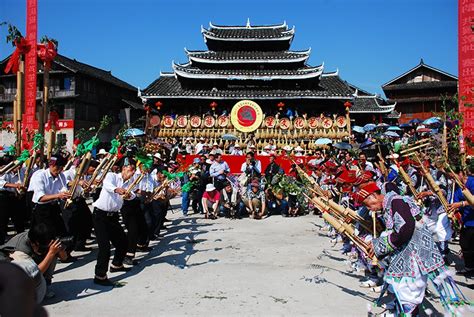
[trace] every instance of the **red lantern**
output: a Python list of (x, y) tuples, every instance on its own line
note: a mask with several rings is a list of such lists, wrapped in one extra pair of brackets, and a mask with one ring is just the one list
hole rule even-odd
[(282, 110), (285, 105), (283, 102), (279, 102), (277, 105), (279, 109), (279, 111), (283, 111)]
[(211, 102), (210, 106), (213, 111), (215, 111), (216, 108), (218, 104), (217, 103), (213, 101), (214, 102)]
[(151, 109), (149, 105), (147, 104), (145, 104), (144, 107), (144, 109), (147, 113), (150, 112)]
[(350, 101), (346, 101), (344, 104), (344, 107), (347, 109), (345, 110), (349, 110), (352, 106), (352, 103)]
[(160, 111), (162, 104), (163, 106), (162, 102), (158, 101), (155, 103), (155, 105), (158, 111), (159, 109)]

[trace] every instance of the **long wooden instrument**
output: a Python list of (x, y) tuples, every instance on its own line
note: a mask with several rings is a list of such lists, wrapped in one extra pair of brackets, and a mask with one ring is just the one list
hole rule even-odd
[(79, 166), (78, 170), (77, 170), (72, 184), (69, 190), (69, 193), (71, 197), (66, 200), (64, 207), (66, 210), (73, 202), (73, 196), (76, 190), (78, 185), (81, 178), (88, 168), (91, 158), (91, 153), (89, 152), (85, 154), (80, 165)]
[(377, 152), (377, 156), (379, 159), (379, 167), (380, 171), (384, 177), (386, 177), (388, 176), (388, 172), (387, 168), (385, 164), (385, 161), (379, 149), (378, 154)]
[(399, 163), (396, 159), (392, 159), (397, 166), (399, 173), (400, 176), (402, 180), (407, 186), (414, 197), (415, 201), (418, 206), (420, 206), (424, 203), (419, 199), (417, 198), (419, 194), (412, 182), (411, 178), (401, 165)]
[(447, 211), (449, 206), (448, 202), (441, 189), (432, 176), (428, 169), (424, 166), (422, 161), (420, 159), (416, 153), (412, 153), (415, 159), (420, 166), (421, 172), (425, 178), (428, 185), (433, 192), (438, 198), (445, 209)]
[(446, 162), (445, 163), (446, 169), (447, 169), (451, 177), (454, 181), (461, 189), (464, 196), (466, 200), (469, 204), (470, 206), (474, 207), (474, 196), (469, 190), (458, 176), (452, 169), (450, 165)]
[(145, 174), (142, 173), (127, 187), (126, 191), (122, 196), (123, 199), (126, 199), (130, 194), (137, 184), (139, 184), (142, 179), (143, 179)]
[(87, 191), (89, 191), (93, 188), (95, 188), (95, 186), (93, 186), (94, 182), (97, 178), (104, 167), (108, 164), (110, 160), (112, 155), (110, 153), (102, 160), (94, 171), (89, 180), (89, 186), (87, 189)]
[(104, 180), (107, 174), (116, 162), (118, 158), (115, 154), (109, 161), (108, 161), (103, 169), (102, 173), (97, 182), (96, 183), (96, 184), (91, 183), (91, 187), (90, 185), (91, 190), (92, 190), (100, 186)]
[(371, 257), (369, 250), (369, 246), (366, 242), (356, 235), (353, 229), (350, 224), (344, 223), (327, 213), (322, 214), (323, 219), (331, 225), (335, 230), (349, 238), (359, 250), (361, 250), (366, 256), (372, 260), (372, 264), (378, 265), (378, 260), (375, 256)]
[(19, 194), (23, 194), (27, 189), (29, 185), (31, 177), (31, 172), (35, 163), (37, 157), (37, 153), (35, 150), (34, 153), (32, 157), (31, 156), (26, 167), (24, 175), (22, 184), (22, 188), (19, 192)]
[(161, 192), (163, 189), (169, 186), (170, 181), (169, 179), (165, 179), (161, 184), (154, 189), (152, 194), (148, 200), (147, 199), (147, 203), (149, 203), (153, 200), (155, 200), (159, 199), (163, 195)]
[(0, 175), (7, 174), (9, 173), (23, 164), (23, 162), (18, 160), (14, 160), (16, 161), (11, 162), (5, 166), (1, 169), (0, 170)]

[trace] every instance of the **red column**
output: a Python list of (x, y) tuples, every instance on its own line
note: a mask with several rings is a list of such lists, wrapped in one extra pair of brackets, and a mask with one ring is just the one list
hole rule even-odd
[(27, 33), (26, 38), (30, 46), (30, 48), (25, 59), (25, 110), (23, 120), (23, 140), (26, 140), (26, 129), (28, 133), (32, 133), (35, 127), (36, 99), (37, 67), (37, 0), (27, 0), (27, 16), (26, 31)]
[[(474, 98), (473, 94), (474, 82), (474, 33), (471, 27), (474, 25), (474, 0), (459, 0), (458, 5), (458, 55), (459, 91), (459, 111), (463, 113), (464, 119), (463, 129), (465, 137), (474, 138)], [(469, 154), (473, 153), (474, 149), (468, 149)]]

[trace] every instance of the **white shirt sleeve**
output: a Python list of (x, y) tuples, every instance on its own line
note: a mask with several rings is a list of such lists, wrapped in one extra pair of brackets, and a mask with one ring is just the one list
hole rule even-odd
[(37, 175), (39, 176), (34, 179), (31, 180), (34, 182), (33, 186), (34, 192), (32, 200), (34, 203), (38, 203), (41, 198), (46, 194), (45, 191), (45, 186), (46, 186), (45, 182), (44, 175)]
[(106, 192), (114, 193), (114, 192), (117, 187), (115, 183), (115, 177), (114, 173), (110, 172), (108, 172), (103, 182), (103, 186), (102, 189), (108, 191)]

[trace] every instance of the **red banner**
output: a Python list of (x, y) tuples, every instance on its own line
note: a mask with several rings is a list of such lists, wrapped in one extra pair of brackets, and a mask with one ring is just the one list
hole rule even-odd
[[(474, 139), (474, 97), (473, 93), (474, 85), (474, 31), (471, 29), (474, 24), (474, 0), (459, 0), (458, 7), (458, 62), (459, 84), (459, 110), (462, 114), (463, 112), (464, 122), (463, 128), (465, 137), (469, 137), (470, 139)], [(468, 149), (468, 154), (472, 153), (474, 149)]]
[[(232, 174), (240, 174), (242, 165), (246, 160), (246, 155), (239, 156), (235, 155), (222, 155), (223, 160), (229, 165), (230, 170)], [(280, 156), (276, 158), (275, 162), (287, 173), (289, 172), (292, 162), (285, 156)], [(255, 158), (261, 162), (262, 172), (263, 173), (268, 165), (270, 160), (269, 156), (255, 156)], [(184, 161), (186, 166), (191, 165), (195, 157), (200, 158), (200, 155), (186, 155), (181, 158), (181, 161)], [(312, 159), (312, 157), (308, 157), (297, 157), (293, 158), (293, 160), (302, 159), (305, 165)], [(303, 169), (307, 169), (304, 166)]]
[[(60, 119), (59, 118), (57, 128), (58, 130), (67, 129), (73, 129), (74, 127), (74, 120)], [(2, 122), (2, 128), (5, 129), (13, 129), (13, 121), (6, 121)], [(36, 119), (33, 124), (33, 130), (37, 130), (39, 126), (38, 122)], [(45, 128), (47, 127), (48, 123), (45, 123)]]
[(30, 46), (30, 48), (25, 59), (25, 111), (23, 117), (23, 131), (31, 134), (34, 129), (36, 112), (37, 63), (37, 0), (27, 0), (27, 9), (26, 38)]

